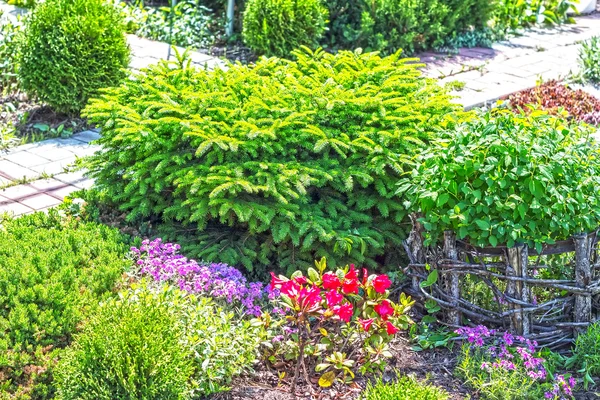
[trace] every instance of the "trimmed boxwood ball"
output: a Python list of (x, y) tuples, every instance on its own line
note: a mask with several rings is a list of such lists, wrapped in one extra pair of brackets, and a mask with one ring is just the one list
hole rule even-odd
[(112, 5), (102, 0), (49, 0), (37, 6), (27, 21), (19, 52), (20, 64), (19, 76), (24, 90), (49, 105), (57, 112), (76, 113), (84, 107), (88, 99), (101, 88), (118, 85), (126, 76), (129, 59), (129, 50), (124, 33), (124, 27), (119, 11)]
[(250, 48), (258, 53), (273, 56), (287, 57), (295, 49), (305, 46), (315, 49), (326, 29), (328, 12), (320, 0), (248, 0), (243, 20), (243, 39)]

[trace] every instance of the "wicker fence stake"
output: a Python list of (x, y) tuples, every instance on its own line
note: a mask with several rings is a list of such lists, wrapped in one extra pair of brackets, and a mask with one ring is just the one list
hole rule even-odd
[[(578, 287), (585, 288), (590, 284), (591, 280), (590, 251), (590, 243), (589, 236), (586, 234), (573, 235), (575, 246), (575, 262), (576, 266), (575, 273), (575, 280)], [(592, 299), (591, 294), (576, 294), (575, 299), (574, 322), (590, 322), (592, 314)]]
[[(506, 276), (527, 277), (528, 250), (526, 245), (519, 244), (514, 247), (508, 249), (508, 264), (506, 270)], [(521, 335), (528, 335), (530, 328), (529, 317), (525, 317), (521, 305), (510, 302), (511, 310), (515, 310), (511, 318), (511, 329)], [(524, 282), (518, 281), (507, 281), (507, 293), (510, 297), (523, 300), (529, 302), (528, 289)]]
[[(448, 323), (455, 325), (461, 325), (461, 315), (458, 309), (458, 301), (460, 298), (460, 281), (458, 273), (451, 272), (449, 275), (448, 289), (453, 299), (453, 305), (456, 307), (448, 312)], [(444, 246), (443, 251), (445, 259), (458, 260), (458, 255), (456, 243), (456, 234), (452, 231), (444, 231)]]

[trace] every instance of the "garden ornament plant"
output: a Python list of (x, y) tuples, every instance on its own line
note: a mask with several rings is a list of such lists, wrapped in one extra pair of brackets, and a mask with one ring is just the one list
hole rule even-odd
[(319, 386), (329, 387), (337, 380), (348, 383), (355, 377), (355, 372), (366, 373), (385, 368), (385, 358), (392, 357), (386, 345), (400, 329), (407, 329), (411, 322), (406, 313), (415, 302), (402, 294), (398, 305), (388, 299), (391, 280), (385, 275), (369, 275), (365, 268), (358, 272), (353, 265), (335, 271), (327, 271), (326, 259), (322, 259), (316, 264), (316, 269), (310, 268), (306, 277), (299, 270), (288, 278), (272, 274), (271, 289), (276, 291), (276, 302), (286, 310), (283, 328), (292, 333), (289, 340), (280, 342), (280, 346), (274, 353), (295, 361), (291, 390), (294, 394), (300, 371), (304, 371), (306, 382), (310, 382), (306, 369), (320, 373)]

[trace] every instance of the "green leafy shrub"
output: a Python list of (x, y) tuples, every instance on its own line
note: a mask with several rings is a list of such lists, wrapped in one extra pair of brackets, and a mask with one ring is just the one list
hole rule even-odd
[(422, 383), (412, 377), (406, 376), (399, 376), (396, 381), (389, 383), (384, 383), (379, 378), (374, 384), (369, 382), (363, 396), (363, 400), (446, 400), (450, 397), (445, 391), (435, 386)]
[(600, 83), (600, 36), (594, 36), (589, 40), (582, 43), (579, 54), (579, 61), (583, 78), (587, 81), (594, 83)]
[(585, 333), (582, 333), (577, 336), (572, 356), (567, 359), (566, 364), (567, 368), (576, 370), (582, 372), (584, 379), (583, 378), (584, 387), (587, 391), (589, 385), (595, 385), (594, 377), (600, 377), (600, 323), (595, 323), (590, 326)]
[(0, 11), (0, 93), (5, 95), (15, 92), (18, 88), (17, 77), (19, 64), (17, 59), (18, 47), (18, 40), (21, 29), (21, 25), (13, 22)]
[(600, 200), (597, 189), (600, 184), (599, 144), (590, 136), (591, 128), (570, 123), (537, 110), (526, 116), (504, 110), (489, 112), (472, 121), (466, 122), (455, 131), (449, 131), (422, 153), (413, 172), (399, 183), (398, 193), (409, 193), (406, 204), (409, 209), (423, 214), (422, 220), (430, 241), (438, 237), (445, 230), (457, 231), (457, 237), (479, 246), (505, 244), (512, 246), (517, 242), (524, 242), (540, 251), (544, 244), (567, 238), (576, 233), (594, 231), (600, 223)]
[(167, 298), (164, 293), (157, 295), (147, 291), (126, 293), (118, 300), (112, 299), (103, 304), (98, 311), (86, 322), (82, 333), (78, 334), (71, 348), (66, 351), (58, 366), (56, 379), (58, 399), (103, 399), (107, 400), (120, 398), (141, 399), (184, 399), (190, 397), (189, 381), (193, 372), (193, 366), (184, 342), (184, 330), (180, 321), (170, 305), (171, 299)]
[(103, 198), (127, 213), (130, 221), (151, 216), (165, 221), (176, 220), (187, 226), (177, 228), (179, 236), (163, 231), (163, 239), (180, 243), (190, 255), (209, 261), (217, 261), (265, 272), (268, 266), (285, 266), (291, 271), (312, 265), (314, 259), (325, 256), (341, 265), (349, 260), (375, 266), (377, 259), (397, 255), (406, 227), (401, 226), (407, 213), (394, 195), (394, 186), (403, 170), (405, 161), (433, 136), (438, 126), (446, 124), (459, 107), (450, 103), (448, 94), (432, 80), (422, 77), (417, 65), (401, 59), (399, 53), (383, 59), (376, 54), (307, 52), (296, 52), (297, 62), (278, 59), (262, 59), (253, 67), (233, 65), (226, 70), (205, 71), (165, 64), (154, 66), (138, 77), (92, 101), (84, 113), (94, 123), (102, 126), (103, 134), (99, 141), (107, 151), (92, 157), (90, 168)]
[(119, 12), (113, 5), (101, 0), (48, 0), (36, 7), (26, 22), (24, 37), (20, 45), (19, 58), (20, 67), (19, 76), (24, 90), (50, 105), (58, 112), (75, 113), (84, 107), (89, 97), (97, 93), (98, 89), (119, 84), (125, 77), (129, 59), (129, 50), (124, 34), (124, 27)]
[[(125, 269), (127, 262), (122, 259), (126, 249), (117, 230), (100, 225), (62, 220), (55, 211), (47, 215), (40, 213), (2, 222), (0, 254), (0, 391), (17, 394), (25, 389), (20, 385), (30, 385), (48, 381), (51, 377), (55, 357), (52, 353), (54, 348), (62, 348), (70, 342), (71, 336), (89, 308), (99, 300), (109, 295), (114, 285)], [(41, 399), (50, 389), (44, 385), (24, 390)]]
[[(261, 339), (257, 328), (252, 328), (249, 321), (239, 321), (219, 308), (208, 298), (196, 297), (167, 286), (162, 291), (151, 291), (144, 285), (134, 285), (129, 291), (123, 292), (120, 299), (107, 301), (85, 326), (82, 333), (78, 335), (72, 347), (67, 350), (57, 369), (57, 398), (62, 400), (73, 399), (107, 399), (124, 398), (147, 399), (186, 399), (221, 391), (234, 375), (251, 367), (256, 347)], [(128, 356), (122, 355), (125, 348)]]
[(246, 44), (255, 51), (262, 54), (286, 57), (295, 49), (305, 46), (316, 48), (326, 28), (327, 16), (327, 10), (320, 0), (249, 0), (246, 4), (246, 9), (244, 14), (242, 35)]

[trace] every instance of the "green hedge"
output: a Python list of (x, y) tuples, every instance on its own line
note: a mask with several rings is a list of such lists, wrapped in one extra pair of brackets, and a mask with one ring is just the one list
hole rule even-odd
[(99, 142), (107, 150), (91, 158), (91, 171), (101, 192), (108, 201), (127, 212), (129, 221), (152, 217), (167, 221), (176, 220), (188, 226), (177, 230), (188, 233), (187, 239), (176, 238), (193, 255), (206, 260), (223, 262), (265, 272), (267, 266), (288, 269), (310, 266), (315, 258), (325, 256), (342, 264), (348, 261), (372, 265), (391, 260), (398, 252), (406, 227), (402, 225), (407, 213), (394, 195), (395, 185), (405, 167), (404, 162), (420, 149), (461, 108), (450, 103), (448, 93), (433, 80), (422, 77), (417, 65), (400, 58), (398, 54), (383, 59), (376, 54), (307, 52), (296, 52), (297, 62), (275, 59), (262, 59), (253, 67), (234, 65), (225, 70), (208, 71), (160, 65), (91, 102), (84, 112), (91, 122), (102, 126), (103, 134)]
[(127, 264), (123, 257), (127, 250), (118, 231), (105, 226), (71, 220), (63, 221), (54, 210), (48, 215), (40, 213), (2, 222), (0, 233), (0, 324), (0, 390), (7, 393), (32, 393), (33, 398), (44, 398), (52, 389), (44, 384), (50, 379), (55, 358), (54, 351), (67, 345), (85, 313), (101, 299), (109, 296), (115, 284), (125, 269)]
[(561, 118), (550, 116), (541, 111), (516, 115), (507, 110), (489, 112), (460, 126), (456, 131), (449, 131), (422, 153), (413, 172), (399, 183), (398, 194), (406, 194), (408, 209), (422, 213), (423, 226), (431, 239), (439, 238), (446, 229), (457, 231), (457, 237), (479, 246), (506, 244), (510, 247), (517, 242), (524, 242), (540, 251), (543, 244), (569, 238), (575, 233), (595, 231), (600, 224), (600, 197), (597, 192), (600, 185), (600, 144), (590, 135), (595, 131), (591, 127), (568, 122)]

